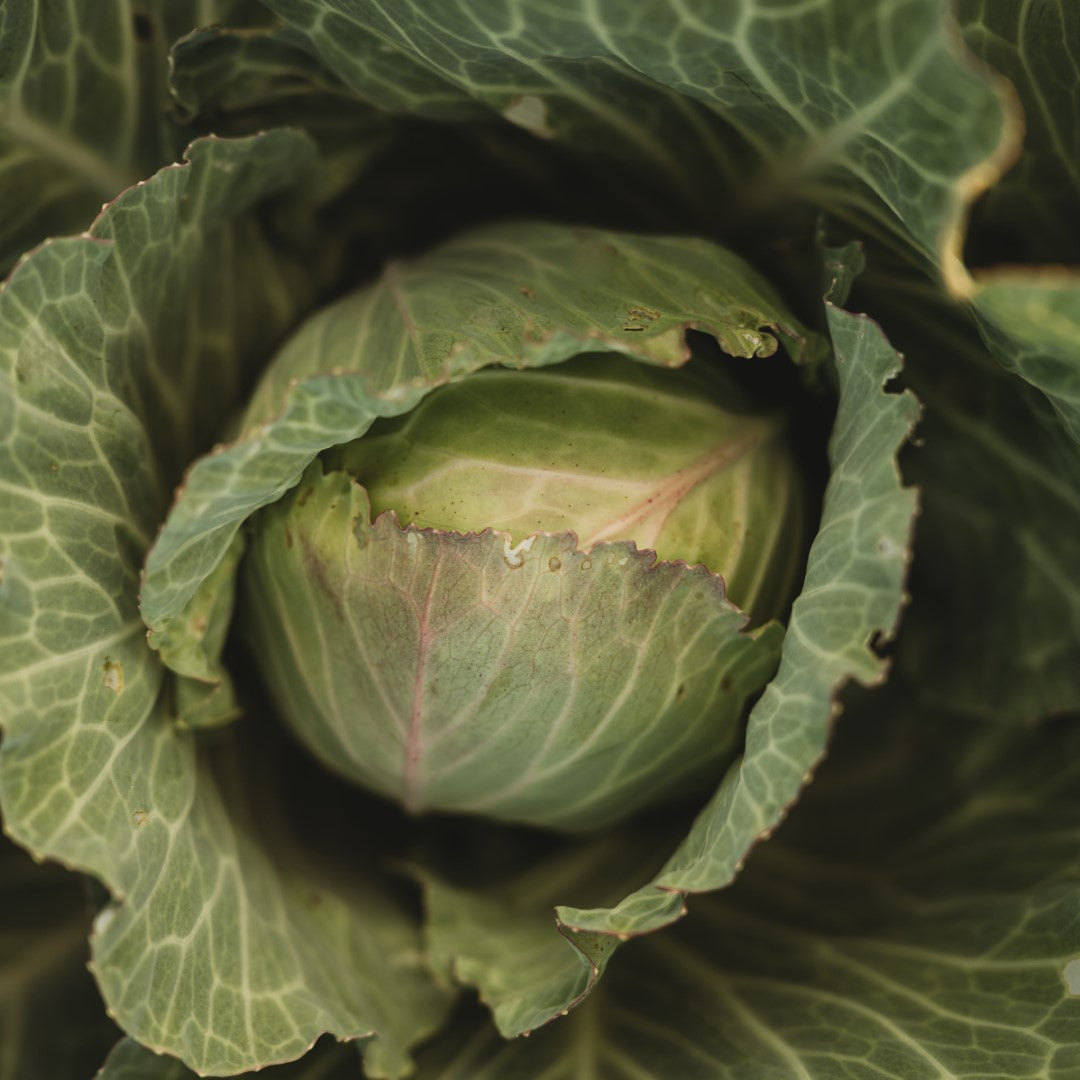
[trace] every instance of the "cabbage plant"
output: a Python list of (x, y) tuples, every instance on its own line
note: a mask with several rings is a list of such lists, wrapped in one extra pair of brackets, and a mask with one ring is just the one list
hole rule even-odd
[(1074, 273), (1079, 23), (1060, 0), (862, 0), (532, 4), (521, 0), (385, 5), (362, 0), (116, 0), (70, 8), (13, 0), (0, 9), (0, 550), (1, 1080), (261, 1075), (288, 1078), (831, 1078), (1072, 1077), (1080, 1067), (1080, 453), (1080, 301)]

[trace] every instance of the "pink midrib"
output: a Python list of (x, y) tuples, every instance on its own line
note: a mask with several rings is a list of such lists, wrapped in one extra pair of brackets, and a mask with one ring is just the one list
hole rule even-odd
[[(633, 540), (639, 548), (654, 547), (656, 538), (679, 503), (693, 488), (739, 460), (763, 441), (766, 432), (756, 431), (733, 443), (727, 442), (714, 448), (690, 464), (664, 477), (641, 499), (623, 513), (609, 521), (589, 536), (580, 538), (581, 547), (586, 550), (599, 542), (607, 540)], [(650, 533), (635, 532), (635, 525), (651, 519), (656, 521)]]
[(419, 767), (422, 759), (424, 688), (427, 661), (432, 639), (429, 625), (431, 604), (437, 581), (439, 565), (438, 560), (433, 567), (424, 599), (417, 612), (418, 628), (418, 653), (409, 720), (406, 733), (402, 802), (409, 812), (418, 813), (422, 805), (419, 787)]

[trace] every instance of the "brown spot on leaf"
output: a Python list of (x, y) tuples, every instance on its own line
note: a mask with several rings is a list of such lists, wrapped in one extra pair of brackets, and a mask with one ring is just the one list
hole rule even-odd
[(106, 688), (117, 694), (122, 693), (124, 688), (123, 666), (118, 662), (113, 661), (110, 657), (106, 656), (103, 665), (104, 676), (103, 681)]
[(622, 328), (625, 331), (644, 331), (646, 327), (659, 318), (661, 313), (655, 309), (641, 305), (634, 305), (628, 309)]

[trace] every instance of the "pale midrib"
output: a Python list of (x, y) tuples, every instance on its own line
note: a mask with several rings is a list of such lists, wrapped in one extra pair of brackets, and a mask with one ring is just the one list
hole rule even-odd
[[(587, 550), (600, 541), (633, 539), (638, 547), (651, 546), (674, 510), (691, 490), (715, 474), (733, 465), (762, 443), (771, 433), (771, 427), (764, 427), (735, 442), (725, 442), (688, 465), (666, 476), (649, 491), (643, 499), (590, 535), (580, 539), (582, 550)], [(655, 524), (648, 534), (634, 532), (635, 523), (644, 521), (655, 518)]]
[[(460, 471), (474, 466), (496, 470), (500, 473), (516, 474), (542, 481), (558, 480), (587, 483), (604, 477), (603, 473), (595, 474), (579, 469), (514, 464), (502, 459), (481, 456), (464, 457), (455, 449), (441, 450), (437, 447), (424, 445), (422, 450), (433, 455), (438, 454), (445, 459), (444, 463), (427, 470), (417, 481), (404, 485), (390, 485), (380, 488), (381, 496), (373, 507), (378, 512), (393, 508), (405, 519), (401, 508), (410, 503), (422, 505), (426, 501), (425, 492), (439, 481), (452, 477)], [(660, 480), (652, 483), (619, 476), (616, 481), (624, 488), (644, 489), (645, 502), (653, 499), (656, 492), (686, 471), (714, 458), (719, 452), (718, 447), (683, 469), (666, 475)], [(715, 467), (716, 471), (735, 461), (764, 442), (771, 431), (757, 432), (734, 444), (731, 461), (720, 461)], [(357, 479), (364, 483), (363, 469)], [(597, 533), (591, 542), (604, 538)]]
[(139, 177), (114, 169), (96, 153), (77, 141), (59, 137), (57, 133), (17, 108), (12, 108), (3, 116), (2, 127), (17, 139), (33, 147), (43, 157), (63, 167), (69, 172), (81, 177), (105, 200), (111, 199), (136, 182)]

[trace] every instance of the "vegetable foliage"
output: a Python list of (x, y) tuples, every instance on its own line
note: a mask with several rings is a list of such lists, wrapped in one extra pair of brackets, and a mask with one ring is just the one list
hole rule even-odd
[[(1080, 373), (1078, 21), (1064, 0), (909, 0), (381, 3), (371, 0), (105, 0), (85, 5), (9, 0), (0, 15), (0, 630), (0, 901), (0, 1078), (264, 1075), (272, 1079), (371, 1077), (1061, 1078), (1080, 1074)], [(447, 383), (467, 393), (486, 368), (538, 377), (587, 363), (721, 370), (790, 443), (802, 487), (786, 553), (796, 573), (770, 562), (770, 609), (748, 623), (714, 573), (640, 552), (622, 536), (585, 551), (561, 524), (522, 548), (518, 534), (399, 526), (342, 470), (366, 436), (425, 419)], [(418, 740), (455, 813), (414, 815), (341, 779), (343, 746), (365, 763), (374, 741), (323, 743), (303, 721), (316, 703), (348, 728), (353, 700), (384, 696), (390, 713), (431, 714), (490, 694), (483, 733), (450, 724)], [(723, 732), (694, 749), (693, 784), (661, 768), (682, 704), (700, 681), (727, 702)], [(425, 613), (415, 642), (385, 629), (424, 600), (415, 565), (444, 574), (438, 660)], [(597, 809), (587, 820), (560, 777), (588, 750), (601, 712), (618, 765), (580, 773)], [(345, 600), (377, 676), (345, 694), (334, 613)], [(298, 563), (314, 550), (339, 575), (324, 592), (268, 584), (295, 538)], [(512, 760), (538, 793), (501, 812)], [(543, 626), (493, 599), (512, 578)], [(506, 714), (550, 725), (521, 752)], [(560, 438), (555, 406), (534, 417), (538, 430)], [(623, 793), (651, 759), (662, 779)], [(458, 464), (476, 440), (458, 430), (449, 445)]]

